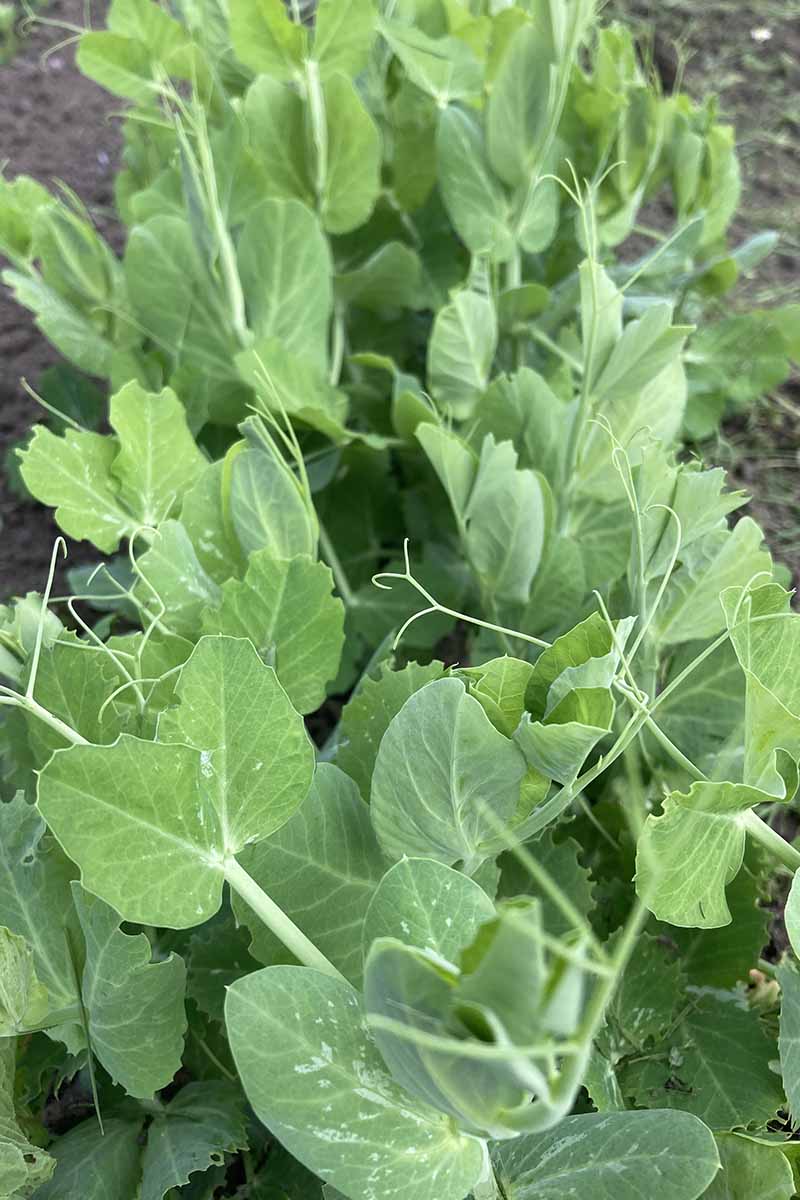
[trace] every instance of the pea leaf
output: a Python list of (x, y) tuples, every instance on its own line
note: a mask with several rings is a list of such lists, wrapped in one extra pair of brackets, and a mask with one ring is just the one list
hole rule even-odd
[(800, 1109), (800, 976), (793, 965), (788, 962), (778, 968), (777, 976), (781, 989), (781, 1005), (779, 1045), (780, 1060), (784, 1084), (792, 1115)]
[(153, 537), (151, 545), (138, 561), (139, 576), (133, 592), (144, 608), (158, 618), (169, 612), (169, 630), (182, 637), (193, 638), (200, 632), (203, 609), (219, 603), (220, 591), (217, 585), (201, 566), (187, 531), (181, 522), (169, 519), (161, 524)]
[(0, 1037), (13, 1037), (27, 1028), (35, 1026), (44, 1020), (49, 1008), (47, 991), (36, 977), (33, 953), (24, 938), (11, 933), (6, 927), (0, 926), (0, 1026)]
[(399, 671), (383, 665), (377, 678), (367, 677), (345, 707), (340, 724), (336, 762), (357, 783), (364, 798), (368, 800), (375, 761), (380, 743), (390, 723), (410, 697), (427, 683), (442, 677), (446, 670), (441, 663), (435, 661), (426, 666), (413, 662)]
[(290, 470), (272, 455), (251, 445), (233, 458), (230, 491), (230, 512), (236, 535), (246, 555), (261, 549), (267, 550), (276, 558), (290, 559), (301, 553), (315, 558), (317, 532), (316, 523)]
[(475, 254), (487, 254), (495, 261), (506, 262), (515, 251), (508, 201), (489, 164), (480, 123), (468, 110), (452, 105), (445, 109), (440, 116), (437, 137), (437, 149), (440, 185), (444, 201), (456, 230), (470, 251)]
[(551, 521), (551, 497), (546, 481), (531, 471), (518, 469), (516, 452), (510, 442), (497, 443), (490, 433), (484, 438), (478, 458), (457, 436), (426, 422), (417, 428), (416, 435), (448, 493), (465, 550), (486, 591), (495, 596), (499, 602), (525, 604), (542, 556)]
[(307, 31), (301, 26), (292, 23), (281, 0), (259, 0), (256, 5), (247, 0), (233, 0), (230, 12), (230, 36), (237, 58), (256, 73), (268, 75), (280, 80), (291, 80), (302, 67), (307, 45)]
[(569, 1194), (579, 1200), (637, 1200), (655, 1186), (663, 1200), (697, 1200), (718, 1174), (720, 1162), (712, 1133), (700, 1120), (687, 1114), (655, 1110), (650, 1112), (591, 1114), (566, 1117), (547, 1133), (523, 1136), (494, 1146), (492, 1153), (495, 1168), (506, 1192), (522, 1200), (558, 1200)]
[(244, 580), (229, 580), (223, 585), (220, 608), (204, 613), (203, 625), (206, 632), (249, 638), (265, 661), (271, 664), (294, 706), (301, 713), (314, 711), (325, 700), (326, 684), (337, 674), (343, 641), (344, 610), (341, 600), (332, 595), (332, 574), (326, 566), (303, 555), (288, 560), (273, 558), (268, 549), (251, 553)]
[[(329, 248), (315, 216), (304, 205), (293, 199), (265, 199), (243, 225), (237, 249), (239, 271), (248, 311), (248, 323), (256, 338), (278, 338), (287, 352), (300, 355), (317, 365), (326, 364), (328, 327), (332, 307), (331, 260)], [(305, 286), (309, 277), (316, 281), (313, 289)]]
[[(556, 841), (552, 831), (547, 829), (539, 838), (527, 844), (527, 848), (539, 864), (567, 897), (578, 912), (587, 917), (592, 913), (595, 902), (591, 873), (580, 863), (580, 844), (572, 838)], [(505, 852), (499, 860), (501, 871), (498, 893), (501, 898), (513, 898), (519, 896), (537, 896), (542, 906), (543, 922), (546, 930), (555, 936), (563, 936), (573, 928), (561, 909), (530, 875), (522, 862), (510, 852)]]
[(245, 977), (230, 988), (226, 1003), (226, 1024), (237, 1068), (256, 1115), (300, 1162), (346, 1195), (368, 1195), (391, 1189), (399, 1200), (408, 1200), (434, 1185), (441, 1200), (461, 1200), (480, 1177), (484, 1157), (479, 1143), (458, 1133), (443, 1116), (417, 1105), (393, 1082), (363, 1024), (358, 993), (348, 985), (304, 968), (275, 966)]
[(756, 1194), (766, 1200), (790, 1200), (795, 1194), (794, 1183), (791, 1166), (782, 1152), (780, 1144), (768, 1145), (748, 1136), (735, 1134), (717, 1134), (716, 1139), (722, 1169), (703, 1196), (705, 1200), (747, 1200)]
[(263, 195), (297, 199), (309, 207), (313, 206), (313, 188), (309, 172), (309, 159), (306, 136), (304, 103), (296, 89), (269, 74), (259, 74), (250, 86), (245, 99), (244, 113), (251, 144), (256, 160), (263, 169)]
[(324, 75), (339, 71), (355, 77), (367, 63), (374, 33), (376, 13), (373, 0), (321, 0), (316, 10), (313, 55)]
[(368, 219), (376, 203), (380, 190), (381, 143), (378, 130), (350, 79), (340, 73), (334, 73), (323, 83), (323, 91), (327, 129), (327, 152), (324, 188), (320, 197), (322, 222), (327, 231), (334, 234), (342, 234), (358, 227)]
[(38, 1200), (77, 1200), (80, 1196), (88, 1200), (128, 1200), (135, 1193), (140, 1177), (140, 1149), (138, 1144), (141, 1128), (140, 1122), (113, 1118), (105, 1121), (102, 1133), (95, 1119), (90, 1117), (59, 1138), (53, 1147), (56, 1175), (40, 1189)]
[(413, 26), (404, 25), (397, 21), (380, 20), (379, 30), (414, 84), (433, 98), (442, 109), (452, 101), (472, 96), (481, 90), (483, 71), (480, 63), (467, 45), (454, 37), (432, 38)]
[(488, 383), (491, 364), (496, 350), (498, 336), (495, 312), (491, 300), (475, 291), (462, 288), (436, 315), (428, 347), (427, 368), (430, 390), (443, 407), (461, 420), (471, 415)]
[[(20, 796), (0, 806), (0, 921), (15, 935), (23, 939), (32, 952), (36, 976), (47, 992), (50, 1011), (57, 1013), (72, 1010), (77, 1002), (77, 986), (69, 944), (80, 945), (80, 935), (71, 899), (70, 882), (74, 875), (74, 868), (45, 834), (45, 827), (35, 809)], [(83, 1036), (74, 1024), (56, 1031), (55, 1036), (62, 1036), (73, 1051), (83, 1046)], [(72, 1020), (77, 1021), (78, 1015), (76, 1010)]]
[(111, 1076), (130, 1095), (148, 1099), (171, 1082), (181, 1065), (186, 1019), (184, 1010), (185, 968), (182, 960), (174, 954), (159, 962), (151, 962), (152, 949), (145, 934), (130, 936), (120, 930), (120, 918), (109, 906), (72, 883), (72, 893), (87, 947), (82, 979), (82, 1000), (87, 1015), (90, 1046)]
[(44, 503), (56, 508), (55, 518), (60, 528), (70, 537), (90, 540), (101, 550), (107, 553), (114, 551), (122, 538), (131, 534), (139, 523), (122, 505), (110, 471), (118, 450), (111, 438), (95, 433), (67, 429), (63, 437), (58, 437), (43, 426), (37, 426), (29, 447), (20, 456), (22, 477), (31, 494)]
[[(351, 780), (332, 764), (319, 763), (310, 792), (301, 807), (280, 830), (256, 846), (246, 848), (241, 857), (242, 865), (338, 969), (358, 986), (362, 971), (362, 925), (377, 885), (387, 865), (370, 824), (369, 811)], [(264, 964), (285, 962), (287, 952), (239, 898), (234, 897), (234, 910), (252, 933), (251, 953)]]
[(137, 382), (131, 382), (112, 397), (109, 408), (109, 420), (119, 442), (119, 451), (112, 465), (112, 473), (118, 484), (120, 501), (137, 519), (137, 524), (155, 526), (168, 515), (191, 485), (196, 482), (206, 462), (188, 431), (184, 408), (169, 388), (158, 394), (148, 393)]
[(201, 1083), (193, 1082), (184, 1087), (156, 1117), (148, 1129), (147, 1142), (142, 1161), (141, 1200), (161, 1200), (171, 1189), (190, 1182), (190, 1177), (223, 1162), (225, 1153), (247, 1147), (248, 1141), (242, 1101), (238, 1089), (221, 1082)]
[(249, 642), (223, 637), (202, 637), (181, 675), (177, 690), (181, 703), (159, 727), (160, 743), (147, 742), (125, 735), (110, 747), (80, 746), (56, 753), (40, 776), (38, 802), (43, 815), (70, 857), (81, 867), (83, 886), (112, 905), (125, 919), (174, 928), (192, 927), (213, 915), (220, 906), (225, 858), (280, 827), (306, 796), (313, 769), (313, 753), (302, 724), (271, 668), (264, 665)]
[(442, 960), (454, 963), (458, 961), (462, 949), (476, 937), (480, 926), (494, 917), (495, 907), (488, 895), (474, 880), (431, 859), (405, 858), (390, 868), (383, 877), (371, 900), (364, 919), (363, 934), (364, 958), (378, 938), (393, 938), (409, 946), (432, 952)]
[(769, 1121), (784, 1101), (779, 1078), (770, 1070), (769, 1061), (775, 1050), (774, 1040), (765, 1031), (756, 1012), (749, 1011), (736, 993), (706, 992), (689, 989), (690, 1006), (686, 1014), (670, 1034), (670, 1041), (660, 1055), (626, 1068), (621, 1079), (622, 1092), (641, 1106), (681, 1109), (699, 1117), (714, 1131), (723, 1131)]
[(39, 1147), (30, 1142), (18, 1123), (14, 1105), (14, 1076), (15, 1044), (13, 1040), (5, 1039), (0, 1044), (0, 1194), (4, 1200), (25, 1200), (40, 1190), (40, 1184), (47, 1188), (47, 1181), (53, 1173), (54, 1163), (52, 1157)]
[(742, 784), (697, 782), (686, 795), (673, 791), (665, 800), (662, 815), (647, 817), (637, 851), (637, 888), (656, 917), (682, 927), (713, 928), (729, 924), (731, 916), (725, 897), (725, 888), (736, 877), (742, 864), (745, 845), (745, 816), (755, 805), (769, 799), (765, 794)]
[[(495, 819), (508, 825), (516, 810), (525, 764), (519, 750), (493, 727), (477, 700), (468, 695), (461, 680), (443, 679), (432, 682), (410, 697), (389, 726), (380, 744), (372, 780), (371, 809), (374, 827), (384, 851), (395, 859), (407, 854), (433, 858), (450, 865), (462, 861), (470, 874), (497, 844), (497, 830), (486, 816), (487, 808)], [(408, 755), (408, 745), (416, 746), (414, 756)]]

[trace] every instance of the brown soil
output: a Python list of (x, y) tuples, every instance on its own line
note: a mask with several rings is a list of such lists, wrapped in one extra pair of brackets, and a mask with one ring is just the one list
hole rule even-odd
[[(737, 294), (749, 304), (779, 303), (800, 298), (800, 0), (675, 0), (609, 0), (605, 15), (633, 19), (644, 33), (655, 31), (654, 64), (668, 88), (682, 70), (686, 87), (698, 96), (716, 88), (723, 113), (737, 125), (744, 176), (743, 207), (733, 233), (738, 241), (765, 227), (779, 230), (782, 244)], [(9, 176), (27, 172), (48, 185), (60, 179), (74, 189), (92, 212), (101, 231), (116, 242), (119, 235), (113, 214), (112, 185), (120, 149), (119, 129), (113, 117), (118, 102), (76, 71), (72, 46), (42, 57), (64, 37), (62, 29), (38, 24), (10, 65), (0, 67), (0, 160)], [(800, 392), (794, 383), (725, 430), (718, 446), (709, 448), (708, 457), (722, 462), (758, 498), (752, 509), (780, 556), (800, 579), (800, 539), (796, 533), (800, 488), (796, 453), (800, 442)], [(28, 430), (38, 411), (18, 382), (23, 375), (34, 385), (41, 370), (59, 358), (29, 319), (0, 288), (0, 456)], [(42, 587), (56, 527), (41, 508), (19, 499), (0, 476), (0, 597)], [(45, 9), (48, 20), (83, 24), (83, 0), (56, 0)], [(101, 0), (94, 14), (94, 25), (101, 26), (104, 13)]]
[[(81, 197), (104, 235), (118, 241), (112, 191), (122, 140), (112, 114), (119, 103), (76, 70), (72, 45), (44, 57), (46, 51), (70, 35), (61, 28), (38, 24), (9, 65), (0, 66), (0, 162), (8, 179), (24, 173), (51, 187), (61, 180)], [(28, 311), (19, 308), (4, 287), (0, 287), (0, 463), (9, 447), (23, 437), (39, 416), (39, 408), (26, 394), (19, 381), (24, 376), (34, 386), (41, 371), (59, 360), (58, 354), (36, 328)], [(44, 509), (15, 495), (0, 470), (0, 598), (43, 587), (56, 528)], [(47, 19), (82, 26), (84, 18), (83, 0), (56, 0), (46, 8)], [(105, 10), (95, 12), (95, 24), (101, 24)]]

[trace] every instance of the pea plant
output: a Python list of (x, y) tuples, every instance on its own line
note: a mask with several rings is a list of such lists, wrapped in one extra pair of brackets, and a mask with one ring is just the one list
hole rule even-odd
[[(716, 422), (726, 395), (698, 383), (704, 301), (752, 264), (769, 241), (729, 251), (723, 238), (738, 192), (731, 132), (684, 96), (662, 97), (647, 81), (624, 29), (599, 27), (589, 0), (526, 5), (322, 0), (314, 16), (271, 0), (157, 6), (146, 0), (114, 0), (107, 30), (81, 35), (81, 68), (131, 103), (117, 200), (130, 228), (122, 261), (103, 244), (73, 196), (57, 201), (28, 179), (4, 185), (0, 207), (7, 280), (73, 366), (108, 381), (111, 399), (67, 372), (41, 398), (50, 415), (19, 454), (21, 479), (69, 538), (93, 544), (99, 560), (61, 574), (61, 537), (42, 594), (16, 598), (0, 611), (2, 777), (0, 790), (0, 1197), (46, 1200), (338, 1200), (529, 1200), (790, 1198), (795, 1194), (800, 1030), (800, 852), (780, 833), (793, 827), (800, 754), (800, 636), (785, 573), (722, 473), (681, 450), (690, 413)], [(675, 228), (657, 234), (638, 214), (667, 187)], [(770, 902), (785, 901), (786, 941), (769, 938)], [(788, 362), (792, 312), (773, 318)], [(632, 234), (655, 242), (637, 259), (626, 257)]]

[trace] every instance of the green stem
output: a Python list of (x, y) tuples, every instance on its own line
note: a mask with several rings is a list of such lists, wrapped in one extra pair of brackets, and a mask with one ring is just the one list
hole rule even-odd
[(793, 873), (800, 868), (800, 852), (767, 824), (752, 808), (743, 814), (743, 822), (745, 830), (753, 839), (761, 844), (773, 856)]
[(316, 153), (316, 167), (315, 190), (319, 207), (322, 207), (325, 193), (327, 177), (328, 144), (325, 102), (320, 77), (318, 63), (311, 58), (305, 62), (306, 74), (306, 85), (312, 135)]
[(345, 978), (270, 897), (263, 890), (240, 865), (233, 857), (226, 859), (224, 866), (225, 877), (231, 887), (302, 964), (340, 980)]
[(359, 600), (350, 585), (345, 571), (330, 538), (321, 522), (319, 522), (319, 538), (322, 555), (330, 568), (333, 574), (337, 589), (347, 608), (354, 608), (359, 606)]

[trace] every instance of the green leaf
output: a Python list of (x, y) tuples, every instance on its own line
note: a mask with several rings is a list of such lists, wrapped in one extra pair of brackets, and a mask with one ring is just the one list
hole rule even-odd
[(220, 584), (232, 578), (239, 578), (245, 573), (246, 559), (238, 542), (225, 519), (223, 508), (224, 461), (207, 464), (196, 482), (185, 494), (181, 508), (180, 521), (192, 544), (198, 561), (204, 572), (215, 582)]
[(152, 949), (145, 934), (130, 936), (120, 931), (120, 917), (109, 906), (72, 883), (73, 898), (86, 942), (86, 957), (82, 979), (82, 996), (92, 1049), (110, 1075), (130, 1095), (148, 1099), (171, 1082), (181, 1066), (186, 1019), (184, 1010), (185, 966), (176, 954), (157, 962), (151, 961)]
[(154, 526), (166, 518), (182, 498), (186, 490), (196, 482), (206, 463), (187, 427), (184, 408), (170, 388), (158, 394), (148, 393), (134, 380), (110, 398), (109, 421), (117, 436), (120, 448), (110, 470), (119, 487), (119, 500), (137, 520), (136, 524)]
[(320, 214), (324, 228), (331, 234), (343, 234), (360, 226), (368, 219), (377, 201), (380, 191), (381, 139), (377, 128), (350, 79), (341, 74), (333, 74), (322, 84), (327, 126), (327, 153), (324, 189), (320, 198)]
[(784, 910), (784, 919), (790, 944), (796, 956), (800, 959), (800, 884), (798, 874), (794, 874)]
[(442, 406), (459, 420), (471, 415), (488, 383), (498, 339), (496, 316), (491, 300), (475, 291), (462, 289), (437, 313), (428, 345), (427, 368), (429, 385), (432, 393)]
[[(249, 325), (257, 339), (276, 337), (287, 352), (299, 355), (322, 367), (327, 361), (328, 325), (332, 310), (331, 259), (329, 248), (315, 216), (304, 205), (293, 199), (265, 199), (247, 220), (240, 235), (237, 252), (239, 272), (247, 307)], [(306, 286), (309, 279), (315, 280), (313, 289)]]
[(337, 674), (344, 638), (344, 610), (341, 600), (332, 594), (333, 578), (328, 567), (303, 555), (290, 560), (276, 559), (267, 550), (251, 553), (244, 581), (230, 580), (223, 586), (220, 608), (205, 613), (203, 623), (204, 632), (250, 638), (263, 660), (274, 667), (279, 680), (296, 709), (302, 713), (315, 711), (325, 699), (326, 685)]
[(186, 530), (180, 521), (169, 520), (162, 523), (154, 535), (150, 547), (139, 560), (138, 565), (141, 578), (137, 581), (134, 593), (145, 609), (159, 618), (168, 614), (169, 630), (182, 637), (193, 638), (200, 632), (203, 609), (219, 604), (221, 593), (215, 582), (202, 568)]
[(526, 690), (534, 667), (526, 661), (505, 655), (478, 666), (459, 670), (459, 676), (467, 681), (470, 693), (480, 702), (497, 729), (508, 737), (512, 736), (522, 718), (525, 707)]
[(477, 411), (473, 444), (479, 445), (487, 433), (492, 433), (497, 441), (511, 440), (519, 456), (520, 466), (539, 470), (555, 488), (560, 485), (565, 449), (573, 408), (560, 400), (543, 377), (529, 368), (522, 368), (510, 376), (500, 375), (492, 381)]
[(410, 80), (435, 100), (440, 108), (444, 108), (452, 101), (472, 96), (481, 91), (483, 80), (482, 66), (467, 45), (454, 37), (432, 38), (412, 26), (395, 21), (381, 20), (378, 29), (393, 52), (400, 61)]
[(246, 555), (264, 548), (275, 558), (291, 559), (298, 555), (316, 556), (317, 527), (297, 481), (288, 467), (263, 450), (250, 447), (237, 454), (233, 461), (230, 496), (230, 512), (236, 535)]
[(263, 169), (263, 197), (295, 198), (311, 208), (314, 202), (313, 188), (310, 177), (305, 124), (305, 107), (302, 99), (295, 88), (267, 74), (261, 74), (254, 81), (246, 93), (244, 112), (251, 146), (257, 162)]
[(772, 560), (768, 551), (763, 548), (763, 532), (750, 517), (743, 517), (732, 530), (713, 531), (684, 550), (680, 567), (672, 576), (652, 626), (653, 636), (663, 645), (713, 637), (724, 628), (725, 619), (720, 597), (725, 588), (744, 586), (754, 577), (762, 573), (772, 575)]
[(456, 436), (433, 424), (425, 423), (418, 426), (416, 435), (449, 495), (458, 529), (472, 566), (487, 592), (501, 602), (525, 604), (542, 555), (551, 521), (551, 497), (546, 481), (531, 471), (518, 469), (516, 452), (510, 442), (496, 443), (492, 433), (484, 437), (478, 457)]
[(441, 113), (437, 137), (437, 148), (440, 188), (445, 205), (459, 235), (472, 254), (488, 254), (494, 261), (505, 262), (515, 253), (515, 243), (511, 228), (508, 202), (501, 186), (492, 174), (486, 153), (481, 125), (472, 113), (456, 106), (450, 106)]
[(487, 108), (487, 136), (489, 157), (495, 172), (504, 182), (513, 187), (529, 180), (532, 174), (541, 168), (541, 151), (544, 146), (551, 120), (552, 89), (554, 82), (554, 48), (545, 34), (544, 23), (528, 24), (515, 31), (493, 84)]
[(443, 679), (431, 682), (410, 697), (389, 726), (381, 742), (372, 779), (371, 808), (374, 827), (384, 851), (395, 860), (406, 854), (433, 858), (450, 865), (462, 861), (469, 874), (502, 845), (495, 822), (508, 826), (516, 810), (525, 763), (517, 748), (494, 728), (477, 700), (468, 695), (461, 680)]
[(495, 917), (495, 906), (483, 888), (463, 874), (430, 859), (405, 858), (389, 869), (380, 882), (368, 907), (363, 928), (363, 944), (365, 960), (373, 943), (380, 938), (393, 938), (409, 946), (431, 952), (445, 962), (458, 963), (462, 949), (477, 937), (480, 926)]
[(25, 1029), (43, 1023), (49, 1007), (47, 991), (36, 976), (33, 952), (23, 937), (13, 934), (4, 926), (0, 926), (0, 1037), (14, 1037)]
[(563, 1200), (567, 1195), (577, 1200), (637, 1200), (644, 1195), (658, 1196), (658, 1200), (698, 1200), (719, 1170), (719, 1158), (712, 1134), (702, 1122), (687, 1114), (655, 1111), (568, 1116), (546, 1133), (523, 1136), (510, 1142), (496, 1144), (492, 1152), (495, 1168), (506, 1193), (518, 1200)]
[(431, 681), (442, 677), (446, 670), (441, 663), (435, 661), (426, 666), (413, 662), (398, 672), (383, 664), (378, 678), (366, 678), (344, 708), (340, 724), (336, 762), (356, 783), (365, 799), (369, 799), (371, 782), (379, 745), (390, 723), (410, 697)]
[(36, 1200), (127, 1200), (136, 1194), (141, 1174), (139, 1138), (141, 1133), (141, 1122), (113, 1118), (105, 1120), (102, 1132), (95, 1118), (91, 1117), (76, 1126), (53, 1144), (53, 1152), (56, 1162), (55, 1176), (38, 1191)]
[(187, 971), (186, 993), (201, 1012), (215, 1022), (223, 1023), (224, 1015), (224, 999), (227, 987), (240, 977), (255, 969), (257, 964), (248, 951), (249, 938), (246, 930), (238, 926), (231, 911), (223, 911), (212, 921), (194, 932), (189, 939), (185, 951)]
[(579, 688), (569, 693), (547, 716), (544, 721), (533, 721), (529, 713), (525, 713), (513, 739), (524, 754), (527, 764), (547, 778), (566, 785), (576, 779), (588, 755), (602, 739), (611, 732), (615, 709), (613, 697), (606, 688)]
[[(75, 872), (73, 866), (45, 834), (45, 827), (35, 809), (20, 795), (10, 802), (0, 805), (0, 922), (16, 936), (23, 938), (33, 953), (35, 974), (46, 990), (51, 1011), (56, 1013), (73, 1008), (77, 1001), (77, 984), (70, 952), (70, 942), (79, 945), (80, 936), (71, 899), (70, 882)], [(58, 1032), (57, 1037), (64, 1033), (71, 1049), (79, 1049), (84, 1039), (75, 1028)]]
[[(236, 376), (232, 369), (233, 355), (238, 348), (227, 316), (220, 318), (226, 303), (200, 255), (188, 221), (182, 217), (160, 214), (132, 228), (125, 248), (124, 269), (129, 298), (138, 326), (174, 364), (188, 363), (193, 370), (215, 380), (229, 381)], [(158, 274), (152, 271), (153, 261), (159, 262)]]
[[(526, 848), (580, 914), (588, 918), (595, 906), (594, 889), (591, 874), (581, 863), (579, 858), (581, 847), (572, 837), (556, 842), (552, 830), (548, 829), (535, 841), (527, 843)], [(561, 909), (530, 875), (522, 862), (509, 851), (500, 857), (501, 874), (498, 895), (503, 898), (512, 898), (520, 896), (536, 896), (542, 905), (543, 923), (548, 933), (560, 938), (574, 929)]]
[(234, 51), (240, 61), (257, 74), (265, 74), (280, 80), (291, 80), (301, 72), (307, 49), (307, 32), (303, 27), (292, 23), (281, 0), (257, 0), (256, 4), (248, 0), (233, 0), (230, 6), (230, 34)]
[[(450, 1118), (456, 1126), (475, 1136), (509, 1136), (502, 1114), (525, 1101), (525, 1087), (506, 1063), (476, 1061), (463, 1052), (470, 1047), (447, 1026), (446, 1020), (451, 1011), (459, 1033), (463, 1024), (458, 1019), (458, 971), (432, 954), (387, 937), (373, 943), (365, 967), (364, 1001), (370, 1025), (374, 1026), (376, 1043), (395, 1081), (420, 1102), (432, 1105)], [(467, 998), (463, 1008), (479, 1021), (482, 1017), (505, 1045), (509, 1044), (506, 1033), (479, 1002)], [(446, 1048), (430, 1047), (413, 1037), (417, 1033), (434, 1035), (450, 1042)], [(402, 1034), (379, 1023), (388, 1020), (401, 1026)], [(530, 962), (530, 956), (519, 955), (518, 962)]]
[(800, 1110), (800, 976), (794, 966), (787, 962), (777, 969), (777, 978), (781, 988), (781, 1002), (779, 1048), (784, 1087), (792, 1116)]
[(15, 1065), (16, 1042), (4, 1037), (0, 1043), (0, 1197), (4, 1200), (26, 1200), (34, 1194), (43, 1194), (38, 1185), (47, 1186), (46, 1182), (53, 1173), (54, 1160), (39, 1147), (32, 1144), (18, 1124), (14, 1103)]
[[(769, 910), (760, 903), (764, 895), (764, 883), (758, 871), (749, 869), (746, 854), (745, 864), (735, 879), (726, 889), (726, 900), (732, 915), (731, 924), (710, 930), (678, 929), (673, 926), (664, 929), (664, 933), (680, 950), (682, 964), (690, 983), (700, 986), (732, 988), (741, 982), (748, 983), (751, 969), (756, 968), (762, 951), (769, 941)], [(787, 929), (791, 938), (788, 903), (786, 913)]]
[(743, 861), (746, 834), (743, 818), (756, 805), (770, 799), (764, 793), (741, 784), (696, 782), (687, 794), (672, 792), (665, 798), (661, 815), (647, 817), (639, 842), (637, 854), (637, 890), (657, 918), (681, 927), (712, 928), (726, 925), (732, 920), (724, 889), (736, 878)]
[[(156, 744), (124, 735), (110, 747), (79, 746), (56, 753), (40, 776), (38, 806), (64, 848), (81, 869), (84, 887), (113, 906), (125, 919), (172, 928), (189, 928), (211, 917), (220, 906), (225, 858), (279, 828), (306, 797), (313, 769), (313, 752), (300, 718), (290, 704), (272, 669), (264, 665), (249, 642), (225, 637), (202, 637), (182, 672), (176, 691), (181, 705), (164, 716)], [(174, 745), (162, 740), (174, 736)]]
[(795, 1193), (792, 1168), (782, 1152), (780, 1144), (768, 1145), (748, 1136), (735, 1134), (718, 1134), (716, 1138), (722, 1169), (703, 1196), (703, 1200), (749, 1200), (756, 1195), (762, 1200), (791, 1200)]
[[(319, 763), (308, 797), (290, 820), (267, 840), (245, 850), (240, 858), (243, 866), (335, 966), (354, 984), (360, 985), (362, 970), (362, 929), (367, 909), (387, 864), (372, 830), (368, 809), (351, 780), (332, 764)], [(286, 950), (237, 896), (233, 908), (252, 933), (251, 953), (269, 966), (286, 960)]]
[(132, 101), (144, 104), (151, 99), (156, 89), (152, 58), (146, 46), (132, 39), (110, 31), (89, 31), (82, 35), (78, 46), (77, 61), (80, 71), (108, 91)]
[(116, 550), (121, 539), (133, 533), (139, 523), (121, 504), (110, 470), (118, 450), (113, 440), (100, 434), (67, 429), (63, 437), (58, 437), (43, 426), (36, 426), (31, 443), (21, 455), (21, 473), (26, 486), (37, 500), (56, 508), (55, 517), (60, 528), (70, 537), (90, 540), (106, 554)]
[(763, 788), (773, 796), (783, 794), (783, 782), (777, 769), (775, 754), (778, 747), (797, 756), (800, 749), (800, 692), (797, 685), (797, 670), (800, 624), (790, 612), (788, 594), (778, 585), (769, 584), (757, 588), (748, 596), (740, 589), (733, 589), (722, 597), (730, 637), (746, 679), (746, 707), (744, 777), (750, 783)]
[(414, 308), (419, 307), (422, 276), (420, 260), (414, 252), (402, 243), (391, 241), (382, 246), (361, 265), (337, 276), (335, 280), (337, 298), (372, 311), (381, 312), (385, 309), (397, 307)]
[(242, 1099), (237, 1088), (217, 1081), (188, 1083), (158, 1115), (148, 1128), (147, 1143), (143, 1157), (141, 1200), (161, 1200), (171, 1189), (190, 1182), (190, 1176), (223, 1162), (225, 1153), (247, 1148), (248, 1142)]
[(643, 933), (638, 940), (635, 951), (623, 972), (609, 1009), (609, 1015), (627, 1043), (641, 1052), (649, 1039), (657, 1039), (670, 1024), (676, 1012), (685, 999), (685, 980), (681, 963), (659, 938)]
[(765, 1033), (757, 1014), (747, 1009), (739, 994), (720, 992), (704, 993), (689, 988), (690, 1007), (685, 1016), (671, 1032), (669, 1045), (664, 1047), (660, 1056), (653, 1055), (624, 1071), (621, 1081), (623, 1094), (634, 1098), (639, 1106), (674, 1108), (694, 1113), (716, 1132), (755, 1124), (762, 1125), (771, 1120), (783, 1102), (783, 1090), (779, 1079), (770, 1068), (769, 1061), (775, 1055), (775, 1041)]
[(462, 1200), (482, 1174), (483, 1152), (476, 1140), (460, 1135), (443, 1116), (416, 1105), (394, 1084), (363, 1024), (358, 994), (348, 985), (307, 969), (276, 965), (237, 981), (227, 994), (226, 1020), (233, 1053), (246, 1093), (260, 1120), (299, 1161), (348, 1196), (390, 1193), (398, 1200), (411, 1200), (434, 1187), (438, 1200)]
[(320, 0), (315, 15), (315, 33), (313, 47), (313, 57), (319, 64), (323, 76), (339, 71), (354, 77), (366, 66), (373, 41), (376, 14), (373, 0)]

